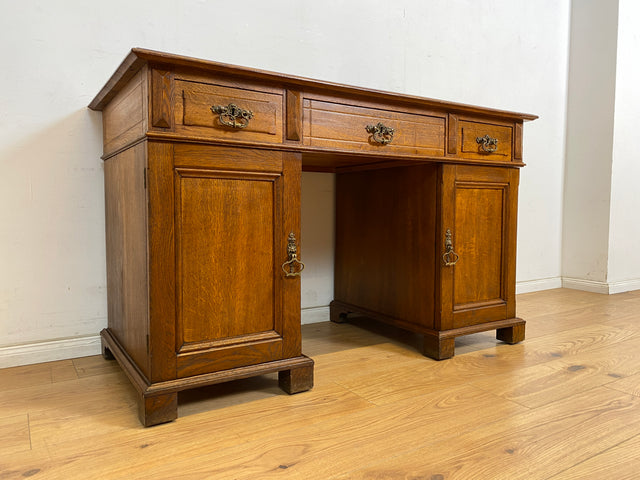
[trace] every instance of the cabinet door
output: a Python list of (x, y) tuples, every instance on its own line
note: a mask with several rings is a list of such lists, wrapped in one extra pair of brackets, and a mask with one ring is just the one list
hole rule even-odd
[(174, 145), (172, 165), (175, 291), (174, 340), (165, 342), (171, 347), (178, 378), (264, 363), (300, 355), (300, 277), (286, 277), (281, 266), (286, 259), (289, 233), (300, 239), (299, 220), (300, 160), (295, 155), (278, 152), (189, 145)]
[[(441, 330), (463, 327), (515, 317), (515, 279), (518, 170), (508, 168), (444, 165), (442, 171), (441, 196), (440, 249), (441, 255), (452, 249), (452, 254), (440, 258), (440, 296), (441, 300), (440, 325)], [(448, 266), (447, 261), (456, 263)]]

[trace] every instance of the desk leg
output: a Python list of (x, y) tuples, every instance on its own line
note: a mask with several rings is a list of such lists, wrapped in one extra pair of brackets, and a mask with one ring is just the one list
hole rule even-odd
[(423, 346), (423, 353), (424, 355), (436, 360), (442, 360), (450, 358), (454, 356), (455, 348), (455, 337), (451, 337), (443, 338), (437, 335), (430, 335), (424, 335)]
[(523, 323), (510, 327), (502, 328), (498, 328), (496, 332), (496, 338), (506, 343), (511, 344), (519, 343), (525, 339), (525, 324)]
[(331, 302), (330, 307), (330, 321), (336, 323), (343, 323), (347, 322), (347, 316), (349, 312), (339, 305), (336, 305), (335, 302)]
[(288, 370), (280, 371), (278, 376), (280, 388), (289, 394), (293, 394), (309, 390), (313, 387), (313, 364), (310, 366), (305, 366)]
[(177, 417), (177, 393), (169, 393), (160, 395), (148, 396), (140, 395), (138, 402), (138, 413), (141, 423), (146, 427), (168, 422), (175, 420)]
[(103, 338), (101, 336), (101, 349), (102, 357), (106, 360), (114, 360), (115, 358), (108, 346), (106, 344)]

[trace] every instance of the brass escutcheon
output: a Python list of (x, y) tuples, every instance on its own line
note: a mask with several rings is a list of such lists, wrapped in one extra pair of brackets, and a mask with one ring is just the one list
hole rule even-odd
[(494, 153), (497, 149), (498, 139), (490, 137), (488, 134), (484, 136), (476, 138), (476, 142), (480, 145), (482, 152), (487, 153)]
[(249, 121), (253, 116), (253, 111), (243, 109), (232, 103), (226, 106), (218, 105), (212, 106), (211, 109), (214, 113), (219, 114), (219, 121), (224, 125), (234, 128), (246, 128), (249, 123)]
[(365, 127), (367, 132), (371, 134), (374, 141), (377, 143), (384, 145), (391, 143), (393, 139), (394, 133), (394, 128), (388, 127), (379, 122), (375, 125), (368, 125)]
[[(285, 277), (292, 277), (299, 276), (305, 267), (304, 263), (297, 259), (297, 247), (295, 234), (291, 232), (288, 237), (287, 254), (288, 252), (288, 260), (282, 264), (282, 269), (285, 273)], [(295, 271), (296, 265), (299, 265), (299, 270)]]
[(445, 236), (445, 252), (442, 257), (445, 266), (452, 266), (456, 264), (460, 258), (458, 254), (454, 252), (453, 248), (452, 237), (452, 233), (450, 229), (447, 229)]

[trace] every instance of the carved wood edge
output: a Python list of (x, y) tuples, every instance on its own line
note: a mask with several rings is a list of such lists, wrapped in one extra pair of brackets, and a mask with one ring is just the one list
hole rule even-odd
[(458, 136), (458, 116), (450, 113), (448, 116), (448, 123), (449, 121), (448, 130), (448, 134), (447, 153), (451, 155), (457, 154)]
[[(292, 144), (279, 144), (252, 142), (214, 140), (204, 137), (185, 136), (178, 134), (159, 132), (147, 132), (146, 134), (115, 150), (102, 155), (101, 159), (105, 161), (144, 141), (175, 142), (219, 146), (225, 146), (296, 153), (325, 154), (341, 155), (354, 158), (360, 158), (364, 161), (374, 158), (384, 159), (383, 161), (405, 161), (406, 165), (426, 163), (438, 163), (483, 166), (498, 166), (506, 168), (520, 168), (526, 166), (524, 162), (506, 161), (490, 161), (462, 159), (446, 156), (436, 156), (394, 155), (365, 152), (355, 152), (351, 151), (316, 147), (309, 147)], [(330, 170), (335, 172), (348, 171), (353, 168), (357, 168), (360, 164), (352, 166), (345, 166)]]
[(101, 111), (116, 95), (138, 72), (148, 61), (135, 55), (129, 54), (121, 64), (96, 96), (88, 106), (91, 110)]
[(507, 319), (483, 323), (453, 329), (445, 330), (439, 332), (435, 331), (428, 334), (433, 335), (437, 335), (441, 338), (447, 338), (461, 336), (488, 331), (517, 326), (525, 326), (526, 322), (522, 319), (517, 317)]
[(290, 141), (302, 141), (303, 119), (302, 109), (303, 111), (302, 101), (303, 97), (302, 92), (295, 90), (287, 89), (286, 92), (286, 131), (285, 138)]
[(434, 329), (425, 328), (413, 323), (348, 303), (334, 300), (330, 304), (330, 308), (340, 310), (351, 313), (357, 313), (369, 318), (387, 323), (403, 328), (411, 329), (417, 333), (437, 337), (441, 339), (452, 338), (460, 336), (516, 326), (525, 326), (526, 321), (519, 317), (482, 323), (475, 325), (439, 331)]
[(258, 375), (305, 367), (314, 367), (314, 360), (302, 354), (301, 356), (254, 365), (235, 368), (227, 370), (205, 374), (196, 375), (178, 379), (154, 383), (149, 386), (145, 395), (157, 395), (171, 393), (189, 389), (221, 383), (233, 380), (248, 378)]
[(514, 138), (513, 155), (514, 160), (522, 160), (522, 153), (523, 131), (523, 127), (522, 123), (516, 123), (515, 126)]
[(146, 377), (137, 367), (133, 361), (107, 327), (100, 332), (101, 339), (108, 348), (124, 372), (138, 392), (144, 396), (146, 391), (147, 391), (150, 384)]
[(173, 109), (172, 99), (173, 93), (173, 75), (171, 71), (166, 71), (151, 69), (151, 83), (152, 101), (150, 106), (151, 114), (151, 127), (164, 128), (168, 129), (172, 127)]
[(102, 110), (115, 93), (146, 63), (158, 64), (158, 68), (168, 68), (179, 67), (194, 68), (207, 72), (214, 72), (236, 76), (248, 77), (282, 85), (293, 90), (298, 90), (308, 88), (326, 90), (346, 94), (382, 98), (393, 102), (397, 101), (408, 102), (427, 106), (453, 113), (470, 114), (479, 114), (512, 120), (533, 120), (539, 117), (531, 114), (514, 112), (440, 100), (430, 98), (352, 86), (331, 82), (245, 67), (139, 48), (133, 48), (88, 107), (95, 110)]
[(421, 334), (426, 334), (430, 332), (435, 332), (435, 330), (425, 328), (418, 324), (414, 323), (381, 313), (362, 307), (337, 300), (333, 300), (330, 304), (331, 309), (339, 310), (342, 313), (356, 313), (372, 319), (377, 320), (405, 329)]
[(233, 380), (248, 378), (259, 375), (306, 367), (313, 369), (315, 362), (305, 355), (256, 365), (242, 367), (184, 378), (153, 383), (148, 382), (145, 376), (138, 369), (117, 340), (108, 329), (103, 329), (100, 334), (102, 339), (137, 391), (145, 398), (158, 395), (163, 395), (189, 389), (221, 383)]

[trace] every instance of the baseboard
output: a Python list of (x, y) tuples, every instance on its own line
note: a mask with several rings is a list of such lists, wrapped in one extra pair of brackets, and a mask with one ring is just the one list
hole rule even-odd
[(634, 279), (632, 280), (623, 281), (617, 282), (613, 282), (609, 283), (609, 293), (612, 294), (627, 292), (627, 291), (640, 290), (640, 279)]
[(301, 324), (307, 324), (318, 323), (328, 321), (330, 320), (330, 313), (329, 306), (322, 306), (320, 307), (312, 307), (302, 308), (301, 313)]
[(596, 293), (605, 294), (609, 294), (609, 285), (605, 282), (589, 280), (567, 277), (562, 277), (562, 287), (572, 289), (586, 291)]
[(2, 368), (68, 359), (99, 354), (101, 353), (101, 344), (99, 335), (89, 336), (46, 341), (28, 344), (0, 347), (0, 368)]
[(534, 280), (517, 282), (516, 285), (516, 293), (519, 294), (528, 293), (551, 289), (560, 288), (563, 286), (561, 277), (552, 277), (548, 278), (538, 279)]
[[(101, 353), (101, 343), (99, 334), (82, 337), (45, 341), (27, 344), (0, 347), (0, 368), (5, 368), (74, 358), (86, 356), (97, 355)], [(329, 321), (329, 306), (311, 307), (302, 309), (302, 324), (316, 323)]]
[(559, 288), (566, 288), (604, 294), (615, 294), (640, 289), (640, 279), (631, 280), (616, 282), (605, 282), (568, 277), (553, 277), (521, 282), (516, 283), (516, 293), (520, 294)]
[[(97, 355), (101, 353), (100, 335), (92, 335), (83, 337), (71, 338), (39, 342), (28, 344), (0, 347), (0, 368), (4, 368), (23, 365), (69, 359), (86, 356)], [(516, 293), (520, 294), (558, 288), (567, 288), (605, 294), (621, 293), (634, 290), (640, 290), (640, 279), (609, 283), (565, 277), (553, 277), (542, 279), (520, 282), (516, 283)], [(309, 324), (329, 321), (330, 315), (329, 306), (322, 306), (318, 307), (309, 307), (301, 309), (301, 324)]]
[(631, 280), (616, 282), (604, 282), (563, 277), (562, 286), (566, 288), (574, 289), (604, 294), (615, 294), (640, 289), (640, 279)]

